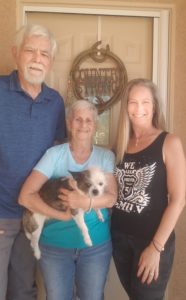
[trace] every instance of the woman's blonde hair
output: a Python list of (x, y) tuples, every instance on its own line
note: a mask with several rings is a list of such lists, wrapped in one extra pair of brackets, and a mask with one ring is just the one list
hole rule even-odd
[(139, 79), (134, 79), (128, 82), (125, 89), (122, 101), (121, 102), (121, 106), (118, 125), (118, 130), (115, 148), (116, 154), (116, 162), (118, 163), (122, 161), (125, 152), (126, 152), (128, 145), (129, 139), (132, 133), (132, 129), (130, 121), (128, 115), (128, 109), (127, 111), (129, 94), (133, 87), (138, 86), (142, 86), (148, 88), (151, 92), (153, 99), (154, 114), (153, 115), (152, 123), (154, 127), (160, 129), (165, 130), (165, 121), (162, 110), (160, 97), (159, 96), (158, 90), (156, 85), (150, 80), (142, 78), (137, 78)]

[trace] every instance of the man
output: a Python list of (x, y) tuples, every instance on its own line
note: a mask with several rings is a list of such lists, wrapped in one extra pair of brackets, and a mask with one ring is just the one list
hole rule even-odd
[(0, 76), (0, 300), (31, 300), (36, 299), (35, 272), (35, 261), (29, 243), (21, 229), (22, 207), (18, 205), (17, 198), (22, 184), (30, 172), (47, 148), (51, 146), (56, 142), (62, 142), (66, 134), (65, 125), (65, 111), (63, 101), (59, 93), (44, 84), (45, 77), (51, 69), (56, 49), (56, 41), (49, 31), (44, 27), (37, 25), (27, 25), (18, 32), (12, 50), (17, 69), (7, 76)]

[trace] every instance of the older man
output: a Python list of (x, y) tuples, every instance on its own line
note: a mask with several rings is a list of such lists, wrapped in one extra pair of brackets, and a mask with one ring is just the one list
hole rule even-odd
[(21, 28), (17, 33), (12, 50), (17, 69), (7, 76), (0, 76), (0, 300), (31, 300), (36, 299), (36, 290), (34, 277), (35, 269), (35, 262), (29, 244), (21, 228), (22, 209), (17, 202), (17, 198), (22, 184), (36, 163), (47, 149), (55, 143), (63, 141), (66, 133), (65, 124), (65, 112), (63, 100), (58, 92), (48, 87), (44, 82), (46, 76), (51, 69), (56, 49), (56, 42), (52, 34), (44, 27), (37, 25), (29, 25)]

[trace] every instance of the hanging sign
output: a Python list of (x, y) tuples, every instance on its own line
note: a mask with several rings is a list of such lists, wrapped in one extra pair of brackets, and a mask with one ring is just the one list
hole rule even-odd
[(70, 72), (71, 86), (74, 95), (76, 99), (85, 99), (94, 103), (97, 106), (99, 114), (106, 110), (110, 108), (116, 102), (121, 99), (124, 89), (128, 79), (126, 69), (123, 63), (119, 57), (110, 51), (109, 45), (104, 48), (100, 48), (101, 40), (93, 45), (90, 49), (84, 51), (77, 56), (74, 61)]

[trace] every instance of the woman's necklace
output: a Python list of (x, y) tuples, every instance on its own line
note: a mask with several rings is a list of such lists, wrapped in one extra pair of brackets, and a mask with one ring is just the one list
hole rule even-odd
[(135, 140), (135, 147), (137, 147), (139, 143), (140, 138), (138, 136)]
[(149, 133), (150, 134), (146, 134), (136, 137), (135, 138), (134, 144), (136, 148), (137, 147), (140, 146), (138, 145), (147, 141), (147, 139), (152, 138), (155, 134), (154, 130), (153, 132)]

